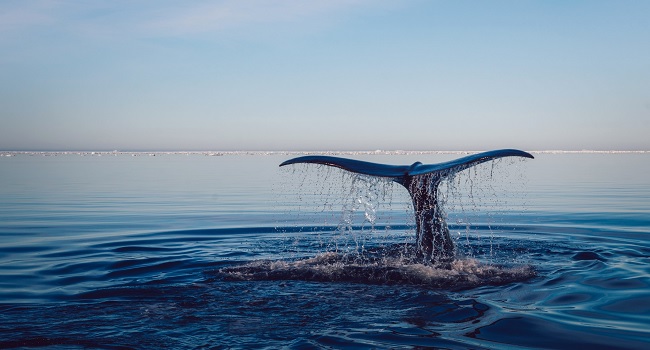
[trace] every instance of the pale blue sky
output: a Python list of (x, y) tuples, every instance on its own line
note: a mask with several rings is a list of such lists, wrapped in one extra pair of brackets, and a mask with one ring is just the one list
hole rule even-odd
[(508, 147), (530, 150), (559, 149), (650, 150), (650, 1), (523, 1), (394, 1), (338, 0), (316, 1), (280, 0), (172, 1), (47, 1), (1, 0), (0, 5), (0, 150), (481, 150)]

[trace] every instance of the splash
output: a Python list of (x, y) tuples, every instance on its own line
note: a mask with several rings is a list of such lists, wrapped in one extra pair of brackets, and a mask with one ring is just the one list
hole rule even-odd
[(428, 263), (435, 263), (449, 261), (455, 258), (455, 245), (451, 238), (438, 197), (437, 188), (442, 181), (456, 173), (483, 163), (506, 157), (535, 158), (530, 154), (521, 150), (511, 149), (501, 149), (474, 154), (445, 162), (430, 164), (416, 162), (409, 165), (391, 165), (338, 157), (315, 155), (302, 156), (287, 160), (281, 163), (279, 167), (296, 164), (315, 164), (338, 168), (354, 173), (382, 177), (387, 177), (406, 188), (410, 195), (413, 203), (416, 228), (417, 253)]
[[(500, 228), (505, 226), (512, 227), (509, 221), (515, 217), (520, 216), (527, 206), (525, 194), (525, 174), (519, 166), (528, 160), (516, 158), (502, 158), (452, 175), (439, 185), (439, 197), (445, 209), (445, 217), (455, 242), (458, 256), (475, 257), (480, 256), (481, 260), (498, 263), (504, 260), (515, 260), (517, 256), (512, 256), (512, 252), (498, 246), (504, 242), (494, 239), (504, 233)], [(472, 243), (472, 239), (482, 244)]]
[(268, 260), (254, 261), (240, 266), (224, 268), (216, 273), (225, 280), (236, 281), (267, 280), (297, 280), (327, 282), (345, 282), (369, 284), (394, 284), (419, 285), (437, 289), (462, 290), (487, 285), (502, 285), (517, 281), (526, 280), (536, 275), (535, 270), (529, 266), (503, 266), (483, 263), (475, 259), (457, 259), (449, 263), (432, 265), (412, 261), (408, 256), (402, 254), (405, 247), (399, 247), (392, 252), (384, 250), (360, 256), (354, 256), (332, 252), (321, 253), (311, 258), (296, 260)]
[[(401, 223), (397, 226), (404, 227), (404, 223), (410, 220), (407, 194), (394, 189), (399, 187), (388, 178), (367, 176), (343, 171), (335, 168), (320, 166), (314, 172), (312, 167), (298, 165), (287, 169), (290, 173), (282, 178), (291, 183), (281, 186), (278, 200), (294, 204), (287, 207), (287, 211), (283, 217), (295, 218), (289, 223), (295, 225), (297, 232), (305, 228), (305, 221), (324, 227), (335, 227), (334, 234), (327, 233), (317, 230), (309, 237), (318, 241), (319, 250), (354, 255), (362, 255), (369, 248), (394, 243), (396, 239), (404, 241), (413, 234), (394, 230), (396, 221)], [(302, 242), (290, 238), (285, 246), (286, 252), (294, 252), (288, 258), (314, 253), (311, 247), (305, 247)], [(286, 226), (287, 222), (283, 221), (278, 226)], [(396, 213), (395, 208), (403, 209)], [(289, 231), (287, 236), (294, 237)], [(303, 250), (309, 248), (309, 253)]]
[[(283, 189), (283, 193), (296, 193), (298, 211), (287, 216), (303, 215), (301, 223), (305, 222), (305, 215), (319, 213), (308, 221), (324, 223), (336, 229), (328, 234), (319, 230), (287, 244), (286, 251), (293, 253), (281, 260), (259, 260), (221, 269), (215, 273), (225, 280), (239, 281), (262, 280), (298, 280), (328, 282), (349, 282), (371, 284), (397, 284), (420, 285), (438, 289), (459, 290), (485, 285), (500, 285), (528, 279), (536, 275), (535, 270), (529, 265), (499, 263), (497, 249), (492, 249), (493, 230), (488, 222), (507, 205), (507, 200), (501, 197), (510, 182), (503, 179), (498, 161), (474, 167), (471, 171), (451, 174), (434, 186), (426, 181), (415, 183), (419, 191), (436, 191), (439, 207), (449, 209), (438, 214), (445, 220), (453, 220), (456, 245), (461, 247), (453, 259), (433, 261), (422, 257), (415, 233), (417, 224), (413, 219), (414, 206), (407, 193), (390, 178), (362, 175), (324, 166), (314, 171), (313, 167), (297, 166), (291, 168), (291, 179), (299, 178), (299, 191)], [(489, 251), (486, 255), (475, 248), (477, 232), (472, 228), (475, 221), (484, 222), (487, 217), (489, 232)], [(318, 243), (316, 247), (303, 241), (313, 241), (315, 236)], [(485, 247), (484, 242), (480, 242), (479, 247)], [(400, 224), (392, 225), (396, 219)]]

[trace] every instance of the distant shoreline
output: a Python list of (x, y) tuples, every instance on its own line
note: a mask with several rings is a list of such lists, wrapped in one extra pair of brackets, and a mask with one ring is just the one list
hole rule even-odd
[[(254, 155), (264, 155), (268, 156), (277, 155), (298, 155), (311, 154), (334, 155), (414, 155), (437, 154), (474, 154), (482, 151), (418, 151), (396, 150), (377, 150), (375, 151), (0, 151), (0, 157), (27, 156), (62, 156), (67, 155), (90, 156), (118, 156), (116, 155), (138, 156), (190, 155), (217, 156)], [(650, 153), (650, 150), (609, 150), (605, 151), (601, 150), (536, 150), (538, 151), (527, 151), (533, 154), (643, 154)]]

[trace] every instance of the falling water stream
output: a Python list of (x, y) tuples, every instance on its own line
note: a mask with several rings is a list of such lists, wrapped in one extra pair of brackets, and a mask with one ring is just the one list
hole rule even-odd
[[(223, 268), (218, 273), (227, 280), (296, 280), (382, 284), (404, 284), (425, 285), (437, 289), (460, 290), (485, 285), (499, 285), (529, 279), (536, 275), (534, 268), (527, 264), (513, 264), (509, 261), (499, 261), (491, 237), (487, 238), (487, 246), (480, 251), (471, 247), (470, 236), (474, 236), (471, 220), (476, 219), (476, 213), (487, 214), (488, 227), (494, 221), (497, 210), (502, 210), (506, 199), (500, 199), (486, 204), (485, 199), (500, 198), (492, 184), (483, 185), (492, 181), (493, 174), (500, 171), (497, 161), (456, 173), (447, 178), (437, 190), (441, 199), (442, 208), (449, 204), (454, 212), (454, 221), (464, 230), (453, 239), (459, 248), (456, 259), (449, 263), (441, 264), (429, 263), (418, 256), (413, 216), (413, 206), (405, 190), (391, 179), (357, 174), (321, 165), (295, 166), (303, 169), (290, 171), (289, 177), (298, 177), (298, 207), (300, 211), (318, 211), (335, 216), (322, 223), (314, 222), (325, 226), (332, 225), (327, 239), (321, 232), (322, 251), (314, 256), (276, 260), (253, 261), (242, 265)], [(393, 211), (410, 214), (397, 216), (402, 223), (391, 223)], [(401, 243), (395, 243), (395, 236), (401, 236)], [(444, 216), (449, 220), (449, 215), (445, 212)], [(282, 191), (289, 190), (284, 185)], [(396, 195), (396, 191), (405, 192)], [(395, 197), (400, 198), (393, 203)]]

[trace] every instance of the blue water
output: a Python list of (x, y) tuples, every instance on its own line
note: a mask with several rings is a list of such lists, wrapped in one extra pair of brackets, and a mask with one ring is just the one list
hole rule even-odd
[[(278, 164), (296, 154), (147, 154), (113, 153), (33, 154), (22, 153), (0, 157), (0, 348), (114, 349), (173, 348), (407, 348), (496, 349), (539, 348), (642, 349), (650, 345), (650, 154), (535, 154), (535, 160), (506, 159), (460, 173), (443, 186), (449, 225), (459, 250), (455, 265), (441, 268), (421, 264), (409, 255), (414, 239), (414, 225), (407, 192), (396, 184), (349, 175), (337, 169), (302, 164), (279, 169)], [(439, 162), (463, 156), (459, 154), (362, 154), (345, 156), (370, 161), (397, 164)]]

